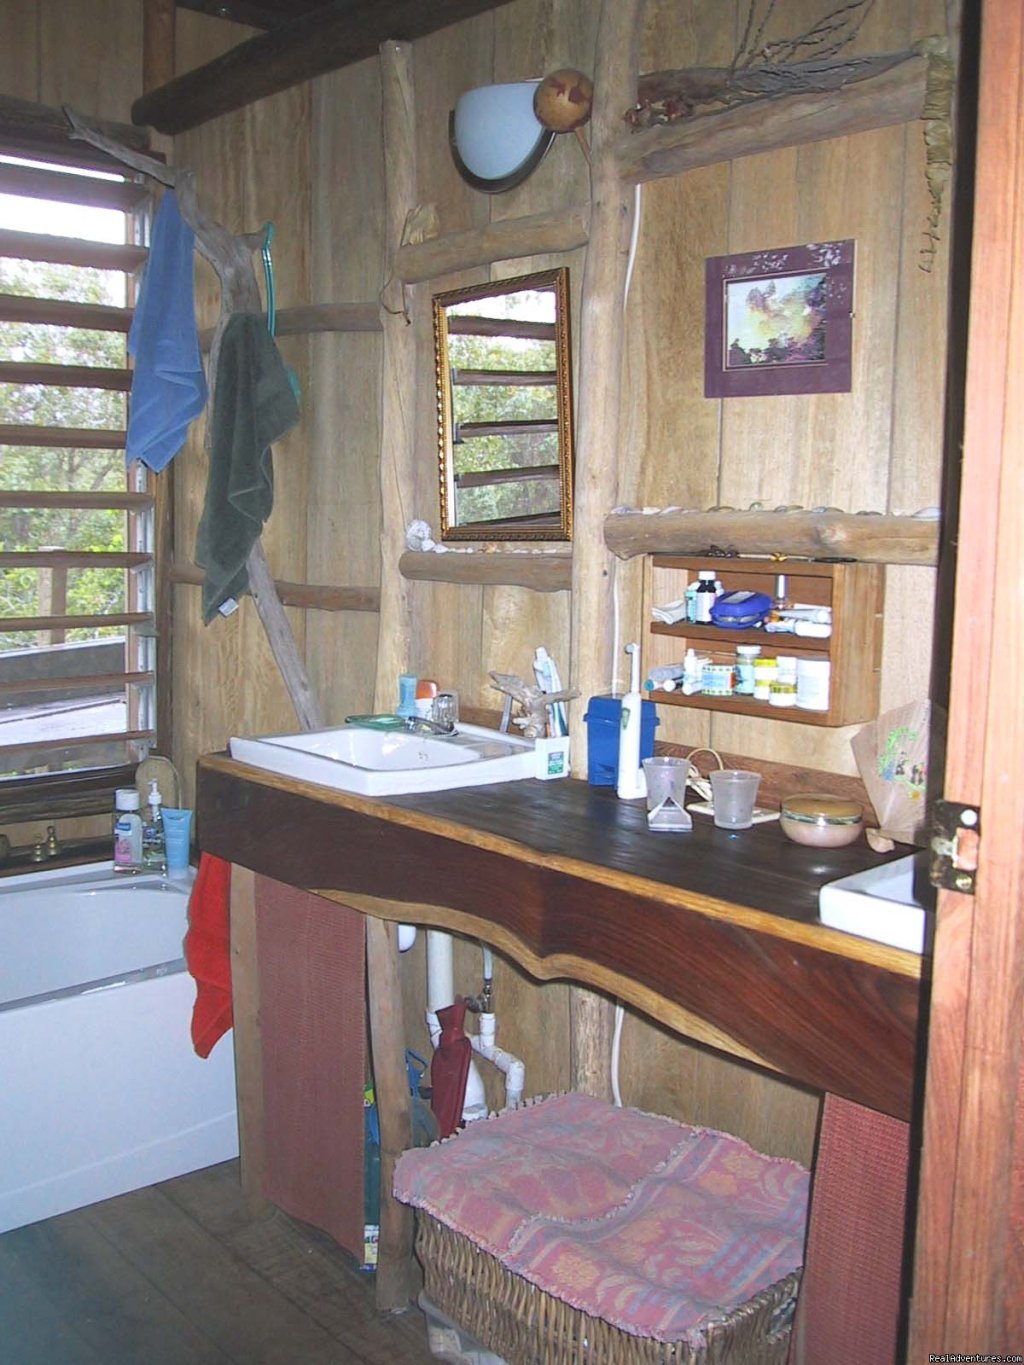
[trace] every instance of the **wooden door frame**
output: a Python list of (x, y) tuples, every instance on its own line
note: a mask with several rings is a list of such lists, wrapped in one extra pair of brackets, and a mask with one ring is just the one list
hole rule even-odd
[(1024, 708), (1021, 704), (1024, 609), (1021, 587), (1021, 548), (1024, 544), (1024, 8), (1019, 0), (983, 0), (976, 177), (962, 467), (945, 796), (981, 809), (977, 894), (940, 893), (933, 970), (923, 1140), (908, 1361), (927, 1361), (930, 1352), (1022, 1351), (1024, 1280), (1018, 1242), (1024, 1198), (1018, 1191), (1024, 1160), (1017, 1116), (1024, 1116), (1021, 1034), (1024, 999), (1024, 784)]

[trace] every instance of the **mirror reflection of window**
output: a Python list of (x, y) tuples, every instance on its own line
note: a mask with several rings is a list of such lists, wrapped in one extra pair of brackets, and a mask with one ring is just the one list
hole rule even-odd
[(440, 295), (435, 300), (442, 485), (442, 536), (446, 539), (569, 539), (571, 527), (571, 414), (567, 319), (567, 272), (562, 270)]

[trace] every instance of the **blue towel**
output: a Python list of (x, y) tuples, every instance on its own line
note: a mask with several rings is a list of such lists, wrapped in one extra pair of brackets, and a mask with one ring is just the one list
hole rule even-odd
[(194, 234), (182, 218), (174, 194), (166, 191), (157, 210), (148, 260), (128, 340), (128, 350), (135, 360), (126, 444), (126, 461), (140, 459), (156, 472), (164, 468), (184, 444), (190, 422), (202, 412), (207, 400), (207, 385), (201, 362), (194, 308)]

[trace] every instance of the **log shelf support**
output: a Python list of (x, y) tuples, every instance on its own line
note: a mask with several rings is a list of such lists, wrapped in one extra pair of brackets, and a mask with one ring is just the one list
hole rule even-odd
[(670, 509), (652, 512), (630, 511), (612, 513), (605, 518), (604, 535), (608, 548), (622, 560), (644, 554), (703, 554), (711, 544), (743, 554), (776, 553), (806, 558), (841, 557), (863, 562), (933, 566), (937, 563), (939, 526), (937, 517), (845, 512), (733, 510), (709, 511)]

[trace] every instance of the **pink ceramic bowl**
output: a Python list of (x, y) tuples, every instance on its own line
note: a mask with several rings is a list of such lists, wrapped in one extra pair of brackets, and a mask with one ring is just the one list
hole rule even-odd
[(800, 844), (821, 848), (835, 848), (850, 844), (860, 837), (864, 827), (862, 807), (856, 802), (827, 794), (814, 793), (796, 795), (783, 799), (780, 809), (780, 826), (787, 837)]

